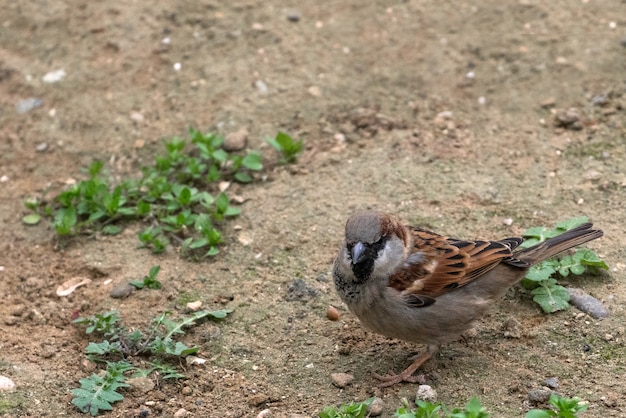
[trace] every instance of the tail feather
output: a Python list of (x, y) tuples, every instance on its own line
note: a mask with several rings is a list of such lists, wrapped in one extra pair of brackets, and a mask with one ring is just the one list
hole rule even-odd
[(567, 250), (603, 236), (603, 230), (592, 229), (593, 223), (585, 223), (577, 227), (567, 231), (555, 237), (546, 240), (531, 247), (515, 252), (511, 258), (502, 261), (510, 265), (525, 268), (552, 257)]

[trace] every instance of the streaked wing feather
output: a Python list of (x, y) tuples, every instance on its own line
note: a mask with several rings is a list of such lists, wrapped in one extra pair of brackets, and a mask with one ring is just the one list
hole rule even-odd
[(410, 227), (414, 243), (411, 255), (407, 258), (408, 262), (389, 279), (389, 286), (398, 290), (406, 295), (408, 304), (417, 307), (427, 306), (433, 303), (435, 297), (469, 283), (488, 272), (505, 259), (510, 259), (513, 249), (524, 241), (520, 238), (509, 238), (499, 241), (467, 241), (449, 238), (420, 228)]

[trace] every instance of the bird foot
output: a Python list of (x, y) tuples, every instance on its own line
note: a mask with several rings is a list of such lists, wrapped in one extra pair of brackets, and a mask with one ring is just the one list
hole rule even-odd
[(381, 388), (389, 387), (402, 382), (413, 383), (425, 383), (425, 378), (423, 374), (414, 376), (413, 373), (426, 361), (432, 356), (433, 353), (427, 352), (418, 356), (409, 367), (400, 373), (396, 374), (390, 374), (383, 376), (377, 374), (373, 374), (374, 378), (382, 382), (379, 386)]

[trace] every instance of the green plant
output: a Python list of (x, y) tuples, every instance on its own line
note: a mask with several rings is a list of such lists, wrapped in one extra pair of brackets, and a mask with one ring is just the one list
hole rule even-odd
[(337, 408), (329, 406), (326, 406), (319, 414), (319, 418), (362, 418), (366, 416), (367, 407), (373, 402), (374, 398), (370, 398), (362, 402), (353, 402), (349, 404), (345, 405), (341, 405)]
[[(531, 291), (534, 301), (540, 305), (544, 312), (549, 313), (569, 308), (569, 294), (563, 286), (559, 285), (555, 276), (566, 277), (570, 274), (581, 275), (587, 270), (596, 272), (600, 269), (608, 269), (607, 264), (598, 257), (592, 250), (579, 248), (571, 255), (566, 255), (549, 259), (535, 265), (530, 268), (526, 276), (522, 281), (522, 285)], [(541, 227), (530, 228), (524, 234), (525, 239), (520, 248), (527, 248), (589, 221), (587, 217), (580, 217), (557, 223), (555, 229), (549, 229)]]
[(296, 163), (298, 154), (303, 150), (303, 144), (302, 140), (296, 141), (290, 136), (287, 134), (282, 132), (278, 132), (275, 138), (267, 137), (264, 139), (279, 153), (280, 157), (279, 162), (282, 164)]
[[(170, 313), (166, 312), (153, 319), (148, 327), (143, 331), (137, 328), (132, 330), (122, 324), (118, 313), (113, 311), (77, 319), (73, 322), (86, 326), (86, 334), (100, 334), (104, 339), (99, 342), (89, 342), (85, 350), (86, 356), (92, 361), (106, 364), (105, 370), (80, 380), (81, 387), (70, 391), (74, 396), (72, 402), (80, 411), (96, 416), (101, 410), (112, 410), (111, 404), (123, 399), (123, 395), (117, 390), (127, 386), (126, 375), (131, 372), (136, 376), (146, 376), (157, 370), (163, 379), (183, 378), (184, 376), (172, 365), (161, 362), (170, 358), (180, 358), (197, 352), (200, 347), (190, 347), (174, 339), (184, 334), (185, 328), (195, 325), (197, 321), (206, 318), (222, 319), (226, 317), (230, 310), (219, 310), (217, 311), (201, 311), (177, 320), (169, 319)], [(133, 361), (137, 356), (155, 358), (153, 362), (148, 362), (149, 368), (136, 367)], [(155, 276), (158, 271), (158, 265), (150, 269)]]
[(24, 205), (33, 212), (22, 219), (26, 225), (36, 225), (43, 215), (52, 218), (52, 224), (58, 236), (66, 239), (76, 234), (100, 231), (108, 236), (120, 233), (125, 222), (142, 220), (149, 225), (138, 234), (141, 246), (161, 254), (171, 243), (180, 247), (184, 255), (198, 258), (216, 255), (223, 240), (218, 226), (225, 218), (237, 216), (241, 210), (233, 206), (229, 197), (224, 191), (218, 191), (219, 181), (247, 183), (253, 180), (252, 173), (263, 169), (261, 154), (251, 151), (244, 155), (226, 152), (222, 147), (223, 137), (212, 134), (205, 134), (191, 128), (190, 133), (190, 143), (180, 138), (173, 138), (164, 142), (165, 153), (156, 157), (153, 164), (143, 167), (139, 178), (125, 179), (114, 185), (104, 173), (104, 163), (95, 160), (87, 170), (88, 178), (75, 184), (62, 192), (46, 205), (34, 198), (25, 199)]
[(398, 418), (453, 418), (488, 418), (489, 415), (481, 404), (479, 398), (472, 398), (464, 408), (455, 408), (450, 412), (443, 403), (433, 403), (420, 400), (415, 400), (418, 409), (414, 410), (410, 408), (407, 401), (403, 399), (403, 405), (393, 415)]
[(134, 286), (139, 289), (145, 288), (152, 289), (161, 289), (162, 286), (160, 281), (157, 280), (156, 277), (160, 270), (160, 266), (156, 265), (151, 268), (148, 275), (144, 276), (141, 280), (134, 281), (130, 281), (130, 284)]
[(90, 413), (93, 417), (103, 410), (112, 410), (112, 404), (125, 398), (116, 390), (129, 386), (125, 382), (124, 372), (129, 370), (133, 367), (125, 361), (118, 361), (120, 362), (107, 363), (107, 367), (103, 375), (94, 374), (87, 378), (80, 379), (81, 387), (70, 390), (73, 396), (72, 403), (80, 410), (85, 413)]
[(588, 405), (580, 402), (582, 401), (578, 398), (565, 398), (553, 393), (550, 397), (549, 402), (556, 410), (552, 410), (534, 409), (527, 412), (524, 418), (548, 418), (552, 417), (565, 418), (576, 418), (581, 413), (585, 411), (588, 407)]

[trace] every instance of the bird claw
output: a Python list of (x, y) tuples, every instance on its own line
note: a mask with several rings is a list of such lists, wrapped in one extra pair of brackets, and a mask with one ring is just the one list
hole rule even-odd
[(379, 388), (383, 388), (392, 386), (396, 384), (404, 382), (409, 383), (416, 383), (425, 384), (425, 375), (421, 374), (415, 376), (406, 372), (395, 374), (390, 373), (384, 376), (379, 375), (374, 373), (373, 376), (376, 379), (382, 382), (379, 386)]

